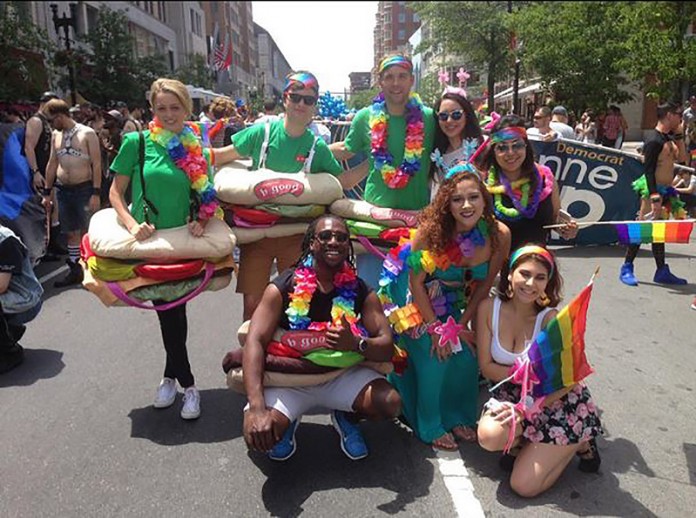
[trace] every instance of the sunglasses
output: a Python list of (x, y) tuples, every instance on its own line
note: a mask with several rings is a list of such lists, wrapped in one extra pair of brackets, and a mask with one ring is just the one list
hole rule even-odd
[(534, 115), (534, 120), (538, 120), (542, 119), (547, 118), (547, 116), (541, 115)]
[(517, 142), (510, 144), (499, 143), (495, 144), (494, 149), (496, 153), (502, 154), (508, 152), (518, 152), (526, 148), (525, 142), (521, 141), (517, 141)]
[(337, 231), (324, 230), (316, 234), (315, 237), (322, 243), (326, 243), (330, 242), (331, 238), (335, 238), (338, 243), (342, 244), (347, 242), (349, 238), (349, 234), (345, 232)]
[(309, 95), (302, 95), (293, 93), (286, 94), (292, 103), (299, 104), (302, 100), (306, 106), (311, 106), (315, 105), (317, 101), (317, 97)]
[(453, 121), (457, 121), (462, 118), (464, 114), (463, 110), (456, 110), (451, 112), (444, 111), (437, 113), (438, 120), (445, 122), (451, 117)]

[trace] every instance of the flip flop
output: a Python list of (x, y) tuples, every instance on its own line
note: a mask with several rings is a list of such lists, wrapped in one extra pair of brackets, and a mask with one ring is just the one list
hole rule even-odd
[[(432, 442), (431, 446), (435, 449), (446, 451), (457, 451), (458, 447), (456, 442), (453, 437), (449, 434), (445, 434)], [(449, 438), (452, 442), (452, 446), (445, 446), (444, 442)]]
[(478, 438), (477, 433), (475, 429), (469, 426), (464, 426), (460, 425), (452, 428), (452, 433), (457, 441), (469, 442), (471, 443), (476, 442)]

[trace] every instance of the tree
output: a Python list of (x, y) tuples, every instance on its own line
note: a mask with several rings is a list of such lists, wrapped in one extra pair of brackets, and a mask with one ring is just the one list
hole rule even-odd
[(212, 89), (213, 85), (213, 79), (205, 57), (199, 54), (188, 54), (186, 63), (177, 69), (174, 76), (183, 83), (207, 89)]
[(689, 2), (630, 2), (623, 8), (622, 19), (627, 37), (625, 42), (626, 54), (621, 63), (631, 78), (641, 83), (646, 93), (653, 98), (663, 100), (685, 100), (689, 94), (689, 83), (696, 79), (696, 36), (686, 34), (690, 23), (696, 25), (696, 2)]
[(412, 2), (408, 4), (419, 16), (423, 20), (428, 22), (431, 36), (420, 44), (419, 51), (427, 49), (447, 54), (465, 55), (472, 65), (486, 70), (488, 74), (488, 105), (492, 110), (495, 82), (503, 71), (510, 68), (504, 65), (510, 58), (509, 44), (508, 17), (506, 10), (509, 2), (496, 1), (478, 2), (437, 2)]
[(517, 36), (523, 43), (522, 62), (527, 69), (539, 76), (544, 87), (553, 91), (556, 102), (562, 103), (577, 113), (589, 108), (597, 110), (605, 108), (611, 101), (619, 103), (630, 100), (632, 96), (620, 88), (628, 83), (624, 76), (621, 63), (625, 54), (626, 25), (621, 22), (621, 14), (626, 6), (618, 2), (551, 2), (529, 5), (513, 14), (510, 20)]
[(52, 64), (50, 57), (55, 50), (55, 46), (50, 40), (45, 32), (32, 24), (28, 15), (22, 15), (23, 2), (6, 2), (0, 8), (0, 70), (0, 99), (6, 101), (29, 100), (37, 100), (43, 90), (48, 89), (48, 81)]
[(167, 64), (165, 55), (160, 54), (150, 56), (146, 56), (137, 60), (135, 77), (135, 81), (139, 95), (138, 99), (142, 102), (145, 100), (146, 92), (149, 91), (150, 87), (155, 80), (162, 77), (168, 77), (170, 74), (170, 70)]
[(371, 105), (374, 97), (380, 92), (380, 88), (372, 88), (368, 90), (362, 90), (351, 94), (347, 104), (349, 108), (358, 110), (364, 107)]

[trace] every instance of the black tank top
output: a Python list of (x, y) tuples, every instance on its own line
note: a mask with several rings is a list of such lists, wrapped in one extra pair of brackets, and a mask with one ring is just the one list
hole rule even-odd
[(35, 151), (37, 166), (42, 175), (45, 176), (46, 170), (50, 155), (51, 138), (52, 130), (48, 121), (42, 113), (38, 112), (34, 115), (42, 122), (42, 129), (39, 138), (35, 147)]

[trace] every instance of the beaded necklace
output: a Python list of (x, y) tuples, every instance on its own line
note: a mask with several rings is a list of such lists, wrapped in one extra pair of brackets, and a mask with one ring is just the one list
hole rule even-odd
[(332, 300), (331, 317), (331, 322), (313, 322), (308, 316), (310, 304), (317, 287), (317, 279), (316, 272), (313, 266), (313, 256), (308, 256), (301, 266), (294, 271), (294, 290), (289, 296), (290, 302), (285, 312), (288, 317), (289, 325), (291, 330), (304, 330), (321, 331), (330, 326), (341, 327), (341, 316), (344, 315), (353, 329), (358, 319), (355, 312), (355, 305), (358, 284), (356, 274), (352, 267), (346, 262), (334, 276), (333, 284), (337, 294)]
[(223, 212), (217, 201), (214, 188), (208, 177), (208, 163), (203, 155), (199, 127), (193, 124), (186, 124), (181, 132), (177, 134), (164, 128), (156, 117), (149, 125), (150, 139), (166, 149), (169, 156), (178, 168), (184, 171), (190, 182), (191, 188), (197, 194), (200, 204), (197, 217), (201, 220), (207, 220), (213, 217), (223, 219)]
[[(530, 201), (531, 179), (527, 177), (510, 182), (504, 174), (498, 176), (495, 168), (490, 168), (486, 183), (487, 189), (494, 197), (494, 211), (497, 218), (510, 221), (515, 221), (522, 218), (532, 219), (536, 214), (539, 204), (551, 194), (553, 186), (553, 175), (547, 167), (540, 167), (535, 164), (534, 171), (536, 178), (536, 186)], [(513, 207), (505, 207), (502, 202), (503, 193), (511, 200)]]
[(393, 156), (389, 151), (387, 142), (389, 121), (384, 94), (380, 94), (374, 98), (370, 113), (369, 124), (371, 135), (371, 147), (375, 170), (379, 171), (385, 184), (392, 189), (401, 189), (406, 187), (413, 176), (419, 171), (421, 157), (423, 153), (424, 135), (423, 105), (417, 93), (411, 93), (406, 108), (406, 134), (402, 164), (396, 169), (393, 164)]

